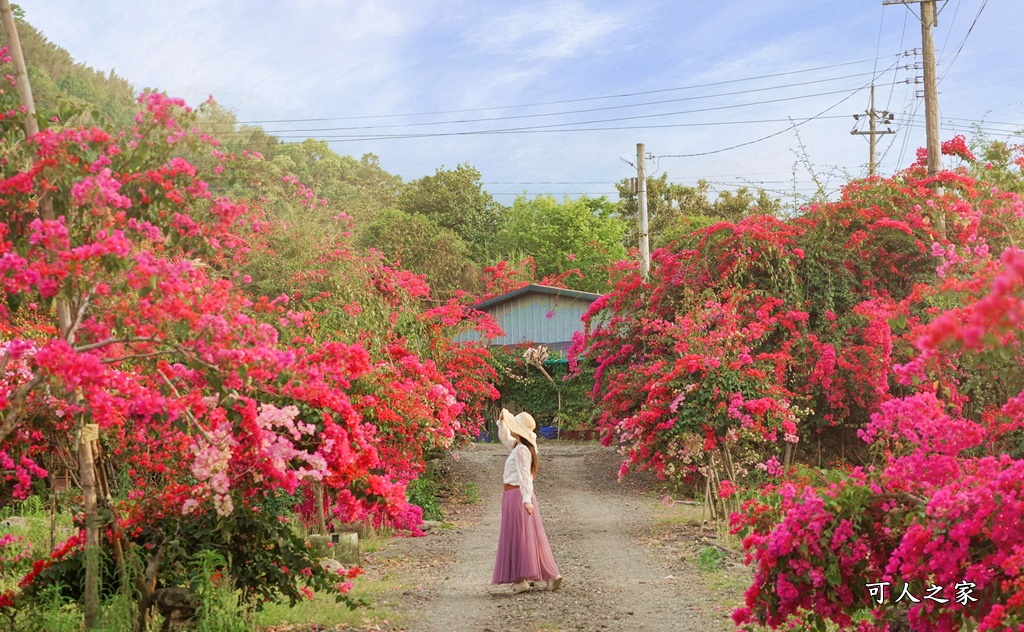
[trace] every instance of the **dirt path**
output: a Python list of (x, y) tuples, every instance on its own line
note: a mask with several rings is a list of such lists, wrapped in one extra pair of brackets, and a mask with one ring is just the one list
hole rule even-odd
[(389, 557), (430, 560), (416, 590), (405, 593), (402, 606), (409, 619), (408, 629), (423, 632), (534, 630), (701, 630), (705, 632), (731, 628), (721, 615), (712, 615), (701, 601), (701, 576), (654, 554), (639, 536), (648, 532), (656, 505), (653, 495), (637, 482), (616, 483), (619, 459), (610, 451), (596, 444), (554, 442), (541, 444), (541, 468), (536, 486), (538, 502), (552, 548), (565, 580), (559, 592), (538, 591), (511, 596), (508, 586), (490, 585), (500, 519), (501, 472), (507, 453), (501, 445), (477, 444), (457, 454), (449, 469), (462, 485), (469, 481), (479, 486), (481, 502), (448, 516), (455, 528), (436, 531), (426, 538), (404, 539), (385, 554)]

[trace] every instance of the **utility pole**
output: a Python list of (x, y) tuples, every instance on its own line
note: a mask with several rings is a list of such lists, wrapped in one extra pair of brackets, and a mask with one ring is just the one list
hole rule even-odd
[[(79, 468), (85, 514), (86, 534), (84, 600), (84, 623), (87, 630), (93, 630), (99, 623), (99, 576), (100, 532), (103, 521), (97, 510), (96, 483), (91, 437), (98, 441), (98, 427), (94, 424), (83, 424), (83, 429), (88, 427), (89, 435), (80, 431), (78, 443)], [(15, 68), (15, 82), (25, 114), (26, 138), (40, 133), (26, 64), (11, 6), (9, 0), (0, 0), (0, 21)], [(70, 344), (74, 344), (70, 307), (67, 299), (57, 296), (56, 303), (59, 330), (62, 338)], [(54, 217), (52, 201), (48, 195), (42, 195), (39, 203), (40, 215), (44, 220), (52, 221)], [(81, 400), (81, 391), (77, 390), (74, 401), (77, 405)]]
[[(865, 112), (869, 119), (869, 132), (859, 131), (855, 129), (851, 131), (852, 135), (869, 135), (869, 177), (875, 176), (876, 166), (875, 158), (877, 145), (877, 136), (896, 133), (891, 128), (881, 131), (877, 131), (877, 121), (880, 117), (882, 122), (887, 125), (893, 120), (894, 115), (887, 111), (877, 112), (875, 109), (875, 87), (872, 83), (870, 94), (870, 109)], [(859, 120), (861, 115), (854, 115), (855, 120)]]
[(921, 5), (922, 40), (924, 83), (924, 92), (926, 116), (926, 130), (928, 155), (927, 164), (927, 171), (930, 176), (937, 174), (941, 167), (941, 149), (939, 136), (938, 105), (936, 77), (936, 63), (932, 28), (936, 25), (937, 19), (935, 0), (923, 0)]
[(16, 85), (22, 104), (26, 110), (26, 133), (30, 136), (39, 132), (38, 122), (36, 116), (33, 98), (26, 65), (15, 22), (9, 0), (0, 0), (0, 16), (4, 32), (15, 69), (15, 77)]
[[(939, 134), (936, 60), (932, 30), (937, 23), (936, 0), (883, 0), (883, 5), (901, 4), (905, 5), (919, 3), (922, 37), (922, 52), (924, 79), (924, 91), (926, 122), (927, 156), (927, 172), (930, 177), (936, 175), (941, 167), (941, 149)], [(936, 229), (943, 238), (946, 234), (945, 217), (941, 211), (936, 218)]]
[(937, 25), (937, 14), (935, 0), (883, 0), (883, 5), (901, 4), (905, 5), (919, 3), (922, 37), (922, 50), (924, 81), (924, 91), (926, 122), (927, 154), (927, 171), (929, 175), (935, 175), (941, 169), (941, 150), (939, 133), (936, 61), (932, 28)]
[(638, 199), (639, 245), (640, 252), (642, 277), (646, 280), (649, 273), (650, 263), (648, 224), (647, 194), (645, 170), (645, 152), (643, 143), (637, 143), (637, 177)]

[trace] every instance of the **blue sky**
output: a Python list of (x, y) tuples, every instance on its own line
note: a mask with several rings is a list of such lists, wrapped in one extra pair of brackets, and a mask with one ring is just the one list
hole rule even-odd
[[(21, 0), (29, 21), (77, 60), (104, 71), (114, 70), (139, 88), (154, 87), (197, 104), (211, 95), (244, 121), (261, 121), (264, 128), (286, 139), (326, 138), (337, 152), (358, 157), (369, 151), (379, 156), (383, 167), (408, 181), (466, 161), (481, 171), (486, 189), (507, 204), (519, 193), (615, 195), (614, 182), (636, 174), (628, 163), (641, 141), (652, 155), (647, 171), (689, 184), (703, 177), (721, 189), (746, 183), (771, 189), (788, 200), (813, 188), (812, 174), (830, 189), (867, 170), (867, 138), (850, 135), (855, 115), (868, 107), (868, 85), (876, 83), (876, 109), (894, 112), (896, 134), (880, 138), (880, 173), (889, 174), (913, 161), (916, 147), (924, 145), (924, 102), (915, 96), (915, 57), (902, 54), (922, 45), (917, 5), (882, 6), (881, 0), (761, 0), (609, 2), (605, 1), (527, 2), (288, 0), (181, 0), (177, 2)], [(1020, 0), (949, 0), (943, 3), (935, 31), (943, 140), (981, 120), (994, 139), (1024, 128), (1024, 54), (1019, 42), (1024, 6)]]

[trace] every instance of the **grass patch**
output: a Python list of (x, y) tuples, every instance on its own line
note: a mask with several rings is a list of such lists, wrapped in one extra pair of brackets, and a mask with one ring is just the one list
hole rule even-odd
[(466, 482), (463, 491), (463, 502), (467, 504), (475, 504), (481, 501), (478, 484), (472, 482)]
[(444, 518), (438, 497), (440, 489), (438, 466), (433, 463), (428, 463), (426, 470), (417, 478), (409, 483), (406, 490), (408, 502), (421, 508), (424, 520), (442, 521)]
[(699, 551), (697, 555), (697, 565), (700, 570), (705, 573), (710, 573), (721, 569), (723, 561), (726, 559), (727, 555), (724, 551), (712, 546), (704, 546)]
[(364, 577), (357, 580), (350, 596), (367, 601), (370, 605), (354, 609), (350, 609), (336, 602), (333, 595), (315, 594), (313, 600), (301, 602), (292, 607), (287, 604), (267, 604), (263, 610), (255, 614), (255, 622), (258, 627), (293, 625), (317, 625), (329, 628), (338, 626), (361, 627), (387, 622), (394, 626), (401, 618), (394, 609), (403, 591), (409, 588), (393, 578), (372, 579)]

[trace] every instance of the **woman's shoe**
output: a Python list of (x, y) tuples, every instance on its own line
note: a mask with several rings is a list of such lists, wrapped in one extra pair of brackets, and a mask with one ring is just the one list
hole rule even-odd
[(530, 590), (530, 584), (527, 580), (523, 580), (512, 585), (512, 594), (519, 594)]
[(562, 582), (562, 576), (561, 576), (548, 580), (547, 585), (547, 589), (553, 592), (559, 589)]

